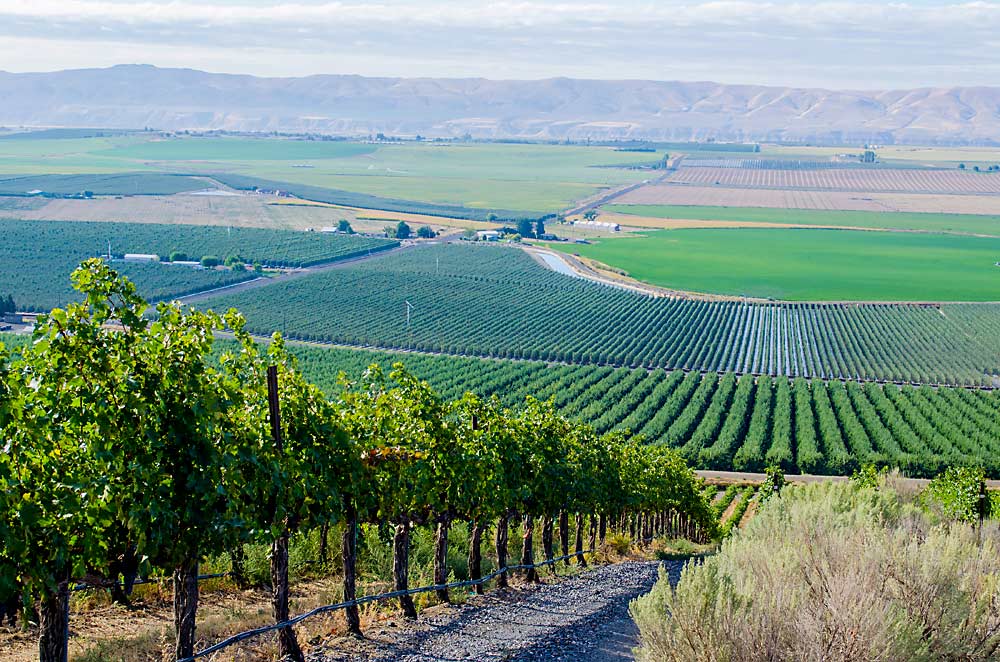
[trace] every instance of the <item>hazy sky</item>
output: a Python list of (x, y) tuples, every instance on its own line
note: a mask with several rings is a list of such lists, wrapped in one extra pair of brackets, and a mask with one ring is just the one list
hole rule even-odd
[(389, 0), (365, 2), (221, 0), (0, 0), (0, 69), (17, 72), (141, 63), (260, 75), (297, 76), (321, 73), (350, 73), (381, 76), (479, 76), (491, 78), (542, 78), (554, 76), (691, 80), (865, 89), (957, 85), (1000, 85), (1000, 2), (789, 2), (633, 0), (587, 2), (535, 0), (505, 2)]

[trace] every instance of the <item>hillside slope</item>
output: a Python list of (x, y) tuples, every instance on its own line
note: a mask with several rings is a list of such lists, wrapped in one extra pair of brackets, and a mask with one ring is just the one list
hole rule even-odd
[(1000, 137), (1000, 88), (949, 88), (861, 92), (688, 82), (574, 80), (565, 78), (531, 81), (498, 81), (482, 79), (378, 78), (344, 75), (326, 75), (297, 78), (265, 78), (123, 64), (112, 68), (22, 74), (0, 73), (0, 124), (10, 126), (74, 126), (117, 128), (200, 129), (310, 131), (347, 134), (382, 132), (398, 135), (457, 136), (468, 134), (482, 138), (596, 139), (635, 138), (666, 140), (790, 140), (823, 143), (988, 143)]

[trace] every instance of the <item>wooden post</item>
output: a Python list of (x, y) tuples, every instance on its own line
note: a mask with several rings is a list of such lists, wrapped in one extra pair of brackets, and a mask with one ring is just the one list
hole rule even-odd
[[(289, 606), (288, 557), (289, 535), (286, 522), (282, 522), (283, 527), (281, 533), (272, 543), (271, 566), (272, 592), (272, 610), (276, 624), (289, 620)], [(277, 366), (272, 365), (267, 368), (267, 379), (269, 414), (272, 436), (278, 456), (282, 455), (283, 447), (280, 414)], [(304, 656), (298, 644), (294, 630), (290, 626), (278, 630), (279, 658), (292, 660), (292, 662), (304, 662)]]

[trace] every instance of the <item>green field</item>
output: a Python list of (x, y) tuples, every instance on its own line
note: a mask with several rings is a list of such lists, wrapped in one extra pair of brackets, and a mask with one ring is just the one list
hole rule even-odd
[[(398, 242), (381, 239), (294, 231), (133, 223), (30, 221), (0, 220), (4, 241), (0, 246), (0, 296), (12, 294), (21, 311), (42, 311), (65, 304), (74, 297), (68, 275), (86, 258), (106, 255), (110, 244), (113, 257), (129, 253), (159, 254), (165, 261), (174, 252), (184, 253), (188, 259), (197, 260), (206, 255), (213, 255), (221, 259), (231, 256), (271, 266), (305, 266), (342, 259), (395, 246)], [(225, 270), (215, 271), (193, 269), (175, 265), (116, 262), (114, 267), (135, 281), (141, 293), (150, 299), (163, 299), (215, 288), (254, 276)]]
[(611, 212), (647, 217), (685, 219), (852, 227), (878, 229), (895, 229), (991, 235), (1000, 237), (1000, 215), (952, 214), (811, 210), (742, 207), (687, 206), (675, 205), (608, 205), (602, 209)]
[(0, 174), (98, 174), (141, 171), (208, 174), (220, 172), (435, 204), (458, 205), (480, 209), (521, 209), (543, 213), (559, 211), (605, 187), (640, 181), (648, 177), (650, 172), (615, 166), (657, 161), (663, 153), (620, 152), (608, 147), (529, 144), (446, 143), (361, 143), (342, 141), (192, 137), (164, 139), (145, 134), (131, 136), (0, 141)]
[[(646, 296), (559, 274), (538, 264), (526, 253), (516, 248), (461, 244), (430, 246), (270, 285), (253, 291), (218, 295), (200, 305), (220, 310), (236, 307), (246, 314), (252, 331), (267, 335), (279, 329), (298, 339), (360, 346), (429, 351), (449, 354), (578, 363), (746, 372), (781, 375), (903, 380), (924, 383), (991, 384), (1000, 372), (1000, 306), (989, 304), (950, 305), (941, 308), (901, 305), (751, 304)], [(407, 302), (413, 307), (407, 323)]]
[(634, 278), (656, 285), (689, 291), (801, 301), (1000, 301), (1000, 238), (984, 238), (967, 236), (810, 229), (729, 228), (652, 231), (640, 236), (610, 239), (589, 245), (550, 244), (552, 248), (585, 256), (627, 271)]

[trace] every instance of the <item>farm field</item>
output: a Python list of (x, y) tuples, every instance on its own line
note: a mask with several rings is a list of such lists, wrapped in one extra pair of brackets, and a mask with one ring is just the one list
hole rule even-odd
[[(3, 264), (0, 268), (0, 293), (13, 296), (18, 311), (40, 313), (82, 299), (71, 285), (68, 277), (83, 259), (92, 255), (78, 257), (66, 254), (48, 254), (42, 257), (0, 249)], [(246, 281), (258, 277), (251, 271), (237, 272), (230, 270), (202, 270), (161, 263), (134, 263), (114, 262), (112, 267), (134, 282), (140, 295), (152, 302), (184, 296)], [(47, 275), (40, 279), (42, 273)]]
[(68, 199), (0, 198), (0, 217), (42, 221), (50, 220), (164, 224), (171, 225), (202, 225), (292, 230), (317, 229), (337, 225), (339, 220), (348, 220), (357, 232), (381, 232), (386, 225), (405, 220), (413, 226), (430, 225), (436, 228), (491, 228), (497, 225), (461, 219), (343, 207), (290, 199), (255, 195), (208, 195), (183, 193), (169, 196), (131, 196), (120, 198)]
[(620, 152), (608, 147), (469, 143), (366, 143), (280, 139), (215, 138), (160, 138), (158, 133), (120, 137), (0, 141), (0, 174), (79, 174), (146, 171), (192, 174), (225, 173), (292, 184), (339, 190), (381, 198), (481, 209), (516, 209), (541, 213), (557, 211), (603, 188), (643, 180), (649, 173), (620, 166), (656, 161), (663, 154)]
[(627, 271), (634, 278), (651, 284), (687, 291), (799, 301), (1000, 301), (1000, 238), (819, 229), (727, 228), (649, 231), (642, 236), (615, 238), (588, 245), (548, 244), (553, 249), (574, 253)]
[(993, 196), (942, 194), (856, 192), (824, 190), (807, 190), (728, 188), (720, 186), (700, 186), (664, 183), (642, 186), (615, 200), (616, 204), (639, 205), (701, 206), (744, 208), (751, 207), (858, 211), (996, 215), (1000, 209), (1000, 200)]
[[(960, 163), (964, 163), (970, 168), (976, 165), (983, 167), (1000, 163), (1000, 149), (993, 147), (961, 147), (885, 145), (878, 148), (879, 159), (886, 164), (915, 165), (929, 167), (957, 168)], [(830, 159), (846, 152), (853, 153), (859, 152), (858, 148), (801, 146), (762, 144), (760, 153), (755, 156), (762, 158), (813, 160)]]
[[(237, 228), (153, 225), (149, 224), (46, 222), (0, 220), (5, 240), (0, 247), (0, 293), (13, 295), (20, 311), (43, 311), (66, 303), (74, 294), (69, 283), (69, 275), (83, 259), (107, 254), (109, 240), (113, 256), (128, 253), (151, 253), (167, 258), (174, 252), (181, 252), (194, 261), (211, 254), (223, 260), (230, 255), (271, 266), (303, 266), (340, 259), (396, 245), (395, 241), (313, 233)], [(115, 262), (115, 268), (135, 279), (141, 293), (152, 299), (180, 296), (245, 280), (254, 274), (225, 271), (202, 271), (179, 266)]]
[(942, 214), (923, 213), (798, 210), (775, 208), (661, 205), (607, 205), (601, 209), (620, 215), (655, 218), (724, 221), (734, 221), (744, 223), (764, 223), (829, 226), (882, 229), (895, 229), (992, 235), (1000, 237), (1000, 215)]
[(60, 196), (77, 194), (88, 190), (95, 195), (166, 195), (215, 187), (204, 178), (170, 174), (125, 172), (112, 174), (58, 175), (0, 175), (0, 195), (9, 195), (20, 196), (32, 191), (41, 191), (43, 196)]
[(847, 169), (744, 169), (736, 168), (682, 167), (670, 175), (668, 181), (678, 184), (709, 185), (731, 187), (772, 188), (792, 188), (797, 189), (918, 193), (1000, 195), (1000, 173), (951, 170), (888, 169), (851, 168)]
[[(761, 373), (779, 375), (901, 380), (924, 383), (989, 384), (1000, 371), (1000, 345), (995, 334), (1000, 306), (971, 304), (930, 307), (911, 305), (764, 304), (649, 297), (558, 274), (543, 267), (521, 250), (513, 248), (457, 244), (426, 247), (248, 292), (214, 297), (203, 305), (221, 310), (234, 306), (246, 313), (251, 329), (264, 335), (280, 329), (297, 339), (393, 349), (411, 349), (457, 355), (533, 359), (560, 362)], [(406, 301), (413, 306), (407, 327)]]
[(499, 397), (505, 405), (517, 406), (529, 395), (544, 399), (553, 397), (562, 414), (592, 425), (600, 432), (625, 428), (643, 434), (649, 441), (677, 448), (697, 468), (756, 472), (771, 464), (780, 464), (787, 472), (843, 475), (866, 463), (898, 467), (915, 477), (933, 476), (945, 466), (986, 465), (991, 476), (1000, 477), (1000, 402), (998, 392), (815, 380), (690, 373), (584, 365), (553, 365), (532, 361), (520, 362), (352, 350), (294, 347), (305, 374), (331, 394), (337, 393), (336, 375), (342, 370), (355, 379), (372, 362), (388, 365), (398, 360), (448, 398), (457, 398), (467, 391)]

